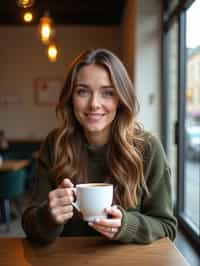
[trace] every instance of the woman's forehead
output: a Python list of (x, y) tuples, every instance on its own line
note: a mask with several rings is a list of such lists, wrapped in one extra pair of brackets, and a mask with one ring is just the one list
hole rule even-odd
[(112, 83), (110, 76), (110, 74), (108, 70), (104, 67), (97, 65), (90, 65), (86, 66), (83, 66), (79, 71), (77, 74), (75, 81), (75, 83), (84, 82), (82, 81), (93, 82), (103, 82)]

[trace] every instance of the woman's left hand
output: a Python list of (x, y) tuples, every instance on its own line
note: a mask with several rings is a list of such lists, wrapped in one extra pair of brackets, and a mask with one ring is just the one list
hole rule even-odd
[(106, 214), (111, 216), (111, 218), (103, 219), (104, 218), (98, 219), (97, 219), (93, 222), (89, 222), (88, 225), (92, 227), (94, 229), (107, 237), (111, 239), (112, 238), (117, 234), (121, 226), (122, 222), (122, 212), (115, 205), (111, 207), (104, 210)]

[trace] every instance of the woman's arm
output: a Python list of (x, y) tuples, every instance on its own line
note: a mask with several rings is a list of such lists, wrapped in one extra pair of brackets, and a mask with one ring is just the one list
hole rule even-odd
[(145, 177), (150, 194), (149, 196), (144, 192), (142, 193), (139, 204), (134, 208), (126, 210), (120, 207), (119, 207), (123, 215), (121, 229), (114, 238), (125, 243), (133, 242), (140, 243), (149, 243), (159, 238), (168, 237), (172, 240), (174, 240), (176, 235), (176, 219), (173, 214), (173, 210), (171, 186), (170, 180), (171, 174), (164, 151), (158, 139), (153, 136), (149, 136), (150, 143), (148, 145), (144, 159), (145, 171)]
[(30, 205), (24, 212), (22, 218), (22, 226), (28, 238), (32, 240), (43, 242), (50, 242), (60, 235), (63, 230), (64, 225), (55, 223), (49, 210), (48, 205), (48, 195), (51, 190), (54, 189), (53, 183), (50, 179), (49, 169), (52, 161), (53, 145), (53, 136), (52, 132), (46, 139), (42, 146), (40, 153), (40, 156), (37, 163), (35, 174), (34, 186), (32, 198)]

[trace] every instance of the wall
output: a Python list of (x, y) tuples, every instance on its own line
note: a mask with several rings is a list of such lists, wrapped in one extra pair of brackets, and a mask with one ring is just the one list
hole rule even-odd
[[(33, 83), (36, 78), (41, 77), (57, 77), (63, 79), (65, 75), (66, 66), (74, 56), (78, 54), (81, 50), (92, 47), (104, 47), (110, 49), (121, 57), (126, 66), (131, 78), (134, 80), (137, 95), (141, 106), (139, 116), (139, 120), (143, 123), (145, 128), (153, 132), (160, 133), (160, 119), (161, 67), (161, 4), (159, 0), (153, 0), (149, 2), (142, 0), (136, 2), (128, 0), (120, 27), (109, 27), (61, 26), (57, 27), (57, 39), (61, 50), (61, 54), (57, 63), (49, 63), (44, 53), (44, 48), (41, 44), (36, 33), (36, 27), (0, 27), (1, 40), (0, 45), (0, 122), (0, 128), (4, 128), (9, 138), (31, 138), (35, 139), (42, 138), (48, 133), (50, 129), (56, 126), (56, 121), (54, 107), (37, 106), (34, 101), (34, 94)], [(11, 95), (16, 102), (7, 106), (1, 104), (1, 95)]]
[(125, 8), (123, 12), (123, 14), (121, 26), (122, 36), (122, 59), (126, 67), (130, 77), (134, 82), (135, 62), (135, 45), (136, 39), (135, 41), (136, 29), (136, 24), (135, 26), (136, 20), (136, 0), (127, 0)]
[[(44, 53), (44, 47), (39, 40), (36, 27), (15, 27), (7, 26), (5, 27), (0, 27), (0, 34), (1, 38), (0, 47), (0, 119), (0, 128), (4, 128), (8, 138), (17, 139), (42, 139), (57, 123), (54, 110), (54, 106), (38, 106), (34, 101), (34, 80), (39, 77), (61, 78), (63, 80), (66, 70), (66, 66), (81, 50), (93, 47), (102, 47), (107, 48), (120, 55), (120, 27), (70, 26), (56, 26), (57, 34), (57, 39), (61, 52), (60, 57), (56, 63), (49, 63)], [(10, 104), (5, 104), (5, 97), (9, 99)]]
[(140, 110), (138, 118), (144, 126), (144, 128), (159, 135), (160, 133), (160, 115), (161, 109), (160, 104), (161, 82), (161, 18), (162, 10), (161, 1), (157, 0), (146, 1), (144, 0), (127, 0), (126, 7), (124, 10), (121, 27), (122, 35), (122, 59), (126, 66), (129, 74), (134, 83), (136, 90), (136, 94), (140, 104)]
[(160, 134), (160, 118), (161, 108), (160, 104), (161, 84), (161, 25), (162, 25), (161, 18), (162, 10), (161, 1), (157, 0), (145, 1), (147, 0), (137, 0), (137, 4), (136, 8), (137, 12), (136, 21), (136, 49), (135, 53), (136, 57), (135, 66), (135, 83), (137, 95), (140, 103), (140, 108), (139, 119), (143, 124), (146, 129), (157, 134)]

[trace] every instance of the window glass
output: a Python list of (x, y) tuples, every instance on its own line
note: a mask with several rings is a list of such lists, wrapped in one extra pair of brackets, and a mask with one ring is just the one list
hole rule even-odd
[(186, 84), (185, 99), (186, 103), (185, 110), (185, 160), (184, 168), (185, 166), (184, 187), (184, 214), (188, 222), (193, 229), (199, 234), (200, 222), (200, 36), (198, 26), (196, 26), (200, 24), (200, 0), (196, 0), (190, 7), (187, 11), (186, 16), (186, 47), (187, 51), (186, 68)]

